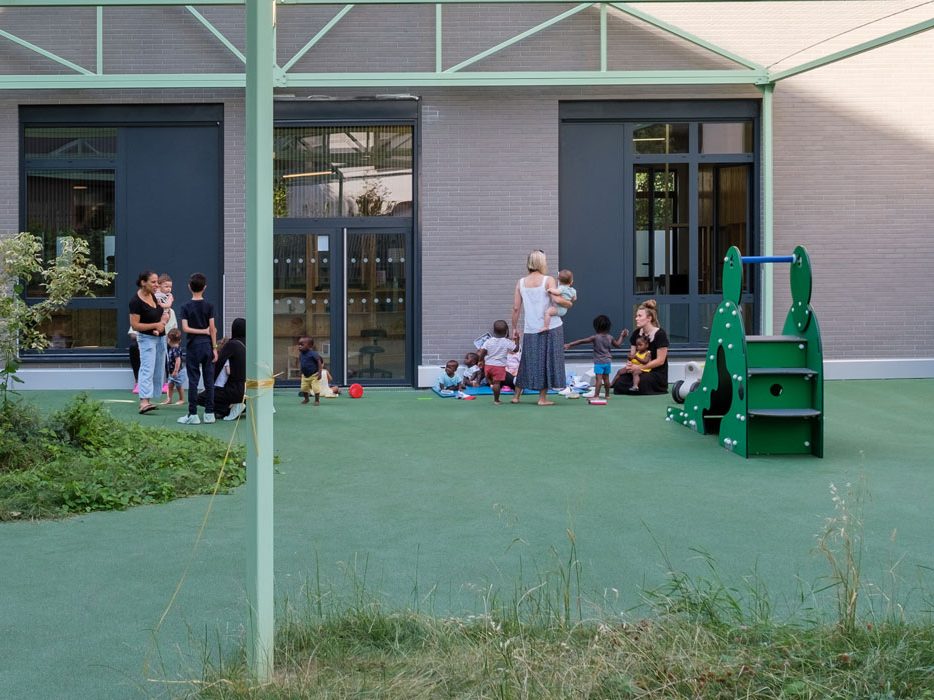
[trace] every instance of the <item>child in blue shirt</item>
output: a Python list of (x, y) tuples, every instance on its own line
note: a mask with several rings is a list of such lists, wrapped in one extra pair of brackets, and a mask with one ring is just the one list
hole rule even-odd
[(463, 379), (458, 373), (459, 364), (457, 360), (451, 360), (446, 363), (445, 368), (440, 374), (436, 383), (437, 388), (441, 391), (460, 391), (463, 387)]

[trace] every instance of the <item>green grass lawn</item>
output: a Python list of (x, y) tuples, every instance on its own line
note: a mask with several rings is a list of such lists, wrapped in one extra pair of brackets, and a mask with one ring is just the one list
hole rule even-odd
[[(665, 422), (666, 397), (616, 397), (604, 408), (563, 400), (555, 407), (493, 405), (485, 398), (464, 402), (415, 391), (368, 391), (364, 399), (324, 401), (321, 407), (301, 406), (293, 390), (276, 393), (276, 582), (280, 606), (303, 603), (318, 585), (344, 600), (379, 600), (388, 609), (411, 609), (437, 616), (481, 614), (535, 583), (558, 580), (567, 563), (572, 532), (580, 574), (577, 586), (584, 618), (608, 613), (631, 622), (646, 614), (645, 591), (665, 584), (669, 567), (693, 576), (709, 575), (709, 561), (725, 586), (742, 589), (754, 571), (779, 619), (834, 619), (833, 592), (816, 592), (826, 584), (827, 565), (814, 550), (826, 518), (834, 514), (829, 485), (865, 482), (863, 580), (873, 585), (862, 599), (882, 614), (895, 609), (885, 595), (896, 597), (910, 619), (922, 617), (931, 606), (930, 570), (934, 565), (928, 496), (934, 483), (929, 421), (934, 381), (827, 382), (825, 458), (797, 457), (739, 458), (718, 447), (714, 439)], [(246, 618), (243, 595), (245, 506), (243, 487), (215, 501), (196, 553), (191, 550), (210, 501), (205, 497), (49, 522), (0, 524), (0, 571), (4, 571), (0, 683), (16, 697), (121, 697), (178, 693), (179, 687), (146, 680), (196, 678), (202, 671), (199, 648), (233, 650)], [(229, 438), (235, 425), (176, 426), (177, 408), (140, 418), (129, 394), (100, 393), (117, 417), (183, 430), (198, 430)], [(50, 409), (66, 402), (69, 395), (43, 392), (27, 396)], [(184, 583), (154, 641), (152, 632), (184, 574)], [(237, 440), (249, 424), (239, 421)]]

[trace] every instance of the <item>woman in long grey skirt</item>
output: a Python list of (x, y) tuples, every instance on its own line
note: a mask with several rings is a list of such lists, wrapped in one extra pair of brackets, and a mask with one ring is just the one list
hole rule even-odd
[(522, 345), (522, 355), (516, 379), (515, 396), (510, 403), (518, 403), (524, 390), (539, 391), (538, 406), (554, 405), (547, 397), (549, 388), (565, 386), (565, 379), (563, 323), (559, 316), (553, 316), (546, 322), (546, 313), (553, 299), (556, 304), (569, 307), (572, 303), (559, 296), (552, 297), (547, 291), (556, 288), (555, 280), (547, 274), (547, 260), (543, 251), (537, 250), (529, 254), (527, 262), (528, 275), (518, 281), (515, 289), (512, 319), (513, 329), (517, 329), (520, 313), (524, 309), (524, 319)]

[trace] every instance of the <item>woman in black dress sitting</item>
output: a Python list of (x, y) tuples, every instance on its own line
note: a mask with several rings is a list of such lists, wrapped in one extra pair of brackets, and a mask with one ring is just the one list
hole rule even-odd
[[(630, 336), (630, 358), (635, 352), (636, 337), (645, 337), (648, 341), (651, 360), (645, 364), (635, 364), (629, 362), (615, 374), (612, 384), (615, 394), (665, 394), (668, 389), (668, 356), (669, 340), (667, 334), (659, 325), (656, 300), (648, 300), (639, 305), (635, 317), (636, 330)], [(633, 375), (636, 371), (642, 373), (638, 388), (633, 386)]]
[[(223, 386), (214, 386), (214, 411), (216, 417), (234, 421), (243, 412), (246, 374), (246, 323), (244, 318), (235, 318), (231, 326), (231, 335), (229, 339), (218, 352), (218, 358), (215, 364), (215, 376), (220, 378), (222, 368), (228, 363), (229, 373)], [(198, 398), (198, 405), (205, 405), (205, 395), (203, 391)]]

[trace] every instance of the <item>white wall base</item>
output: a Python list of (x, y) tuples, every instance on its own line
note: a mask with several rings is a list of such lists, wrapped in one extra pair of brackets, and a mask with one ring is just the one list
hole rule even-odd
[(74, 391), (91, 390), (131, 390), (134, 384), (132, 371), (129, 367), (89, 368), (48, 368), (36, 367), (34, 368), (21, 368), (17, 374), (25, 383), (12, 386), (16, 390), (70, 390)]
[[(15, 385), (15, 390), (129, 390), (133, 384), (133, 377), (130, 368), (49, 368), (36, 367), (20, 369), (18, 375), (25, 383)], [(934, 378), (934, 358), (912, 358), (908, 359), (876, 359), (824, 360), (825, 380), (858, 379)], [(422, 365), (417, 368), (417, 388), (430, 388), (442, 370), (442, 366)], [(673, 383), (684, 377), (684, 367), (688, 360), (680, 359), (669, 364), (669, 381)], [(582, 376), (592, 369), (592, 363), (585, 361), (571, 361), (565, 364), (568, 371)], [(622, 362), (614, 362), (613, 373), (622, 366)]]
[[(929, 378), (934, 378), (934, 358), (887, 359), (824, 360), (825, 380), (862, 379)], [(418, 367), (418, 387), (431, 387), (443, 368), (439, 366), (423, 366)], [(684, 378), (684, 368), (688, 361), (695, 361), (702, 365), (703, 361), (699, 358), (695, 360), (680, 359), (669, 362), (669, 382), (673, 383)], [(567, 372), (582, 375), (592, 370), (592, 362), (570, 361), (565, 364)], [(614, 362), (612, 366), (613, 373), (622, 366), (623, 362)]]

